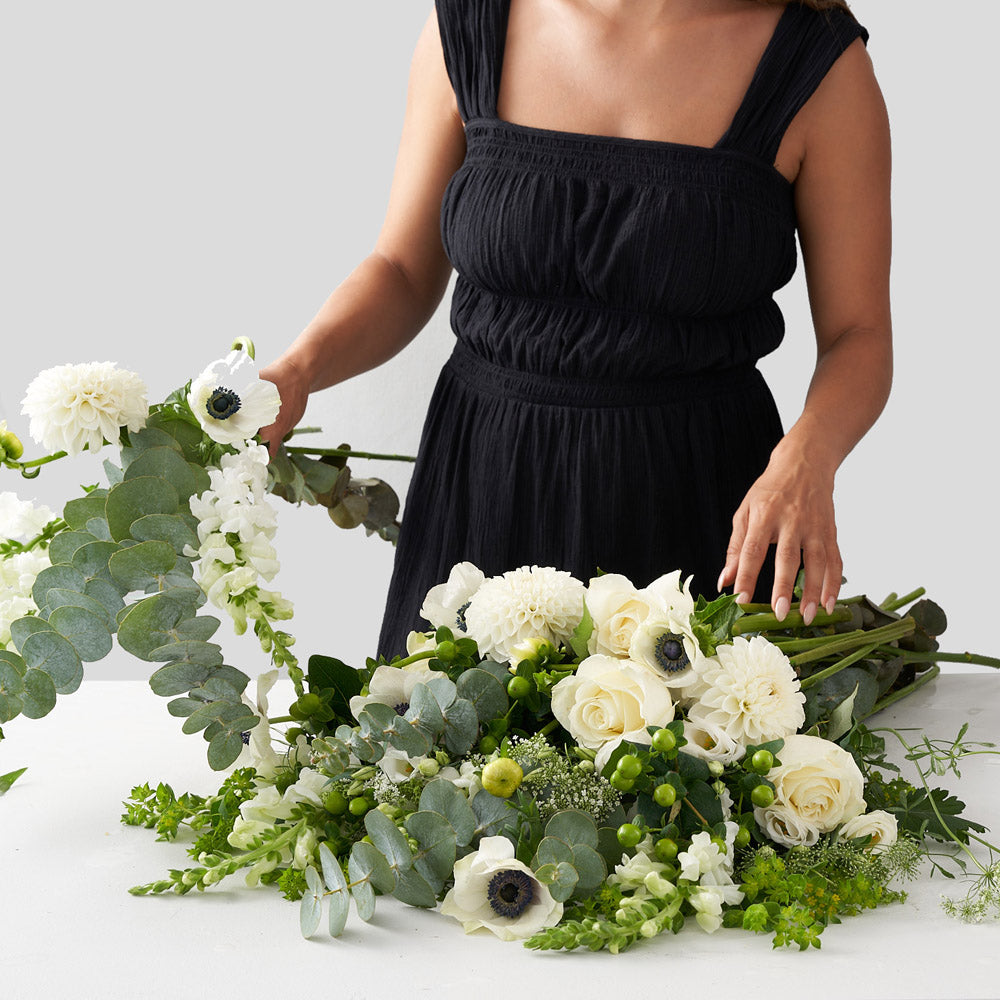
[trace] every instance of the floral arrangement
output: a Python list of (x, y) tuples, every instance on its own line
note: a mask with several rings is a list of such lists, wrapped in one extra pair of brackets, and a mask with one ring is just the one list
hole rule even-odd
[[(44, 715), (83, 680), (83, 663), (106, 656), (113, 643), (156, 666), (149, 682), (187, 732), (204, 734), (210, 767), (228, 773), (216, 795), (177, 794), (166, 784), (133, 788), (122, 821), (155, 829), (161, 840), (192, 830), (191, 867), (132, 890), (135, 894), (204, 890), (240, 872), (248, 885), (274, 885), (299, 905), (302, 934), (343, 932), (353, 900), (358, 918), (371, 921), (379, 895), (442, 911), (469, 932), (482, 929), (537, 949), (621, 950), (692, 921), (707, 933), (730, 926), (770, 935), (775, 946), (818, 947), (824, 928), (844, 916), (901, 899), (923, 863), (976, 867), (969, 893), (945, 907), (968, 920), (1000, 915), (997, 850), (955, 796), (933, 785), (934, 777), (993, 745), (923, 737), (865, 725), (871, 715), (933, 679), (942, 660), (1000, 664), (995, 658), (939, 650), (946, 616), (921, 590), (877, 602), (855, 595), (805, 625), (797, 605), (779, 622), (769, 607), (695, 596), (679, 570), (639, 587), (619, 573), (600, 573), (586, 583), (555, 567), (525, 566), (491, 577), (465, 562), (427, 593), (421, 612), (429, 629), (409, 634), (405, 657), (369, 659), (361, 670), (318, 653), (302, 669), (282, 628), (293, 608), (271, 585), (278, 568), (270, 495), (327, 506), (335, 522), (395, 539), (398, 504), (386, 483), (352, 479), (345, 463), (351, 449), (284, 448), (272, 462), (253, 435), (277, 413), (278, 395), (256, 376), (249, 345), (243, 344), (161, 404), (146, 408), (142, 381), (109, 365), (64, 366), (41, 373), (24, 398), (33, 438), (56, 453), (30, 462), (7, 425), (0, 425), (0, 462), (30, 477), (54, 457), (117, 442), (121, 464), (105, 462), (108, 484), (67, 503), (60, 517), (4, 492), (0, 498), (0, 721)], [(251, 628), (273, 663), (248, 697), (249, 678), (225, 662), (206, 605), (226, 612), (239, 634)], [(296, 695), (285, 715), (271, 715), (267, 696), (284, 670)], [(902, 775), (886, 741), (895, 741), (917, 776)], [(6, 791), (22, 771), (0, 777)]]

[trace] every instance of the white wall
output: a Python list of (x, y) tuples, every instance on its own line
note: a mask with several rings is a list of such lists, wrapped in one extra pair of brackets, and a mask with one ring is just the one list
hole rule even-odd
[[(18, 400), (35, 372), (54, 363), (112, 359), (143, 374), (156, 400), (226, 351), (234, 335), (251, 335), (263, 360), (274, 356), (301, 330), (331, 290), (371, 248), (381, 224), (402, 120), (409, 60), (430, 0), (231, 2), (222, 0), (29, 4), (5, 3), (0, 19), (0, 89), (5, 97), (2, 159), (0, 415), (28, 439)], [(997, 652), (990, 597), (998, 548), (995, 521), (994, 370), (1000, 357), (993, 300), (997, 195), (990, 150), (993, 80), (986, 77), (999, 18), (992, 3), (962, 4), (962, 16), (930, 0), (857, 0), (853, 9), (871, 33), (869, 48), (889, 108), (894, 142), (894, 324), (898, 349), (895, 393), (882, 420), (844, 465), (837, 486), (839, 529), (850, 589), (883, 594), (924, 584), (951, 614), (946, 647)], [(385, 541), (333, 528), (321, 510), (281, 506), (279, 588), (298, 605), (294, 627), (302, 654), (323, 650), (358, 664), (374, 650), (394, 550)], [(414, 454), (432, 385), (452, 343), (446, 300), (419, 339), (388, 364), (312, 399), (306, 420), (323, 426), (327, 443)], [(802, 269), (779, 295), (788, 329), (785, 345), (763, 364), (787, 425), (797, 414), (811, 370), (814, 348)], [(50, 467), (32, 484), (4, 473), (0, 486), (56, 505), (79, 483), (97, 481), (100, 463), (88, 457)], [(252, 674), (266, 663), (250, 637), (226, 639), (228, 660)], [(405, 495), (409, 465), (355, 462), (358, 475), (381, 475)], [(121, 675), (121, 666), (98, 663), (87, 668), (91, 677)]]

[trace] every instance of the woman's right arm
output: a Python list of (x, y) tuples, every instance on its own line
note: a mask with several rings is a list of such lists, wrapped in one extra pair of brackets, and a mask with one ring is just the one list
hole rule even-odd
[(303, 331), (280, 357), (261, 371), (261, 377), (276, 383), (282, 399), (281, 409), (274, 423), (259, 432), (273, 455), (284, 436), (301, 420), (309, 393), (333, 385), (380, 365), (403, 349), (429, 321), (445, 293), (451, 270), (440, 239), (440, 208), (445, 187), (465, 156), (465, 135), (456, 100), (445, 66), (435, 10), (433, 8), (416, 45), (410, 71), (405, 117), (385, 220), (374, 249), (334, 291)]

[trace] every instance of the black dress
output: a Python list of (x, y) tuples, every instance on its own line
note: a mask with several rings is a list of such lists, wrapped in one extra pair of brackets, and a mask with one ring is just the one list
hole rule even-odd
[[(458, 275), (450, 311), (456, 344), (434, 387), (406, 500), (378, 648), (386, 657), (404, 653), (407, 632), (429, 627), (417, 613), (429, 588), (445, 580), (455, 562), (472, 561), (488, 576), (533, 563), (565, 569), (586, 583), (597, 569), (624, 574), (639, 588), (673, 568), (694, 574), (693, 590), (712, 597), (724, 560), (734, 512), (783, 433), (772, 395), (754, 363), (779, 345), (785, 322), (772, 294), (790, 280), (796, 267), (796, 219), (792, 185), (772, 164), (787, 125), (849, 43), (869, 33), (846, 11), (819, 12), (791, 1), (782, 14), (737, 114), (715, 147), (562, 132), (502, 122), (495, 112), (510, 0), (436, 0), (445, 61), (465, 127), (468, 153), (444, 192), (441, 217), (442, 244)], [(758, 599), (771, 599), (768, 572), (758, 584)]]

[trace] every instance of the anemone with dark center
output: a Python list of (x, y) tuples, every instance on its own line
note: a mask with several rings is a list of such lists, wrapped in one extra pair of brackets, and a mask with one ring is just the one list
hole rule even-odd
[(403, 716), (409, 710), (410, 706), (409, 702), (404, 701), (399, 703), (394, 706), (394, 710), (398, 715)]
[(691, 664), (683, 643), (683, 636), (673, 633), (665, 632), (656, 638), (654, 649), (654, 655), (657, 666), (665, 673), (669, 675), (678, 673), (686, 669)]
[(225, 419), (234, 415), (241, 408), (241, 399), (235, 391), (219, 385), (214, 389), (207, 402), (206, 407), (209, 416), (215, 419)]
[(465, 615), (471, 604), (471, 600), (466, 602), (456, 610), (456, 627), (464, 633), (467, 629)]
[(506, 869), (497, 872), (490, 880), (487, 890), (487, 899), (495, 913), (502, 917), (517, 918), (533, 902), (535, 894), (534, 880), (525, 872), (517, 869)]

